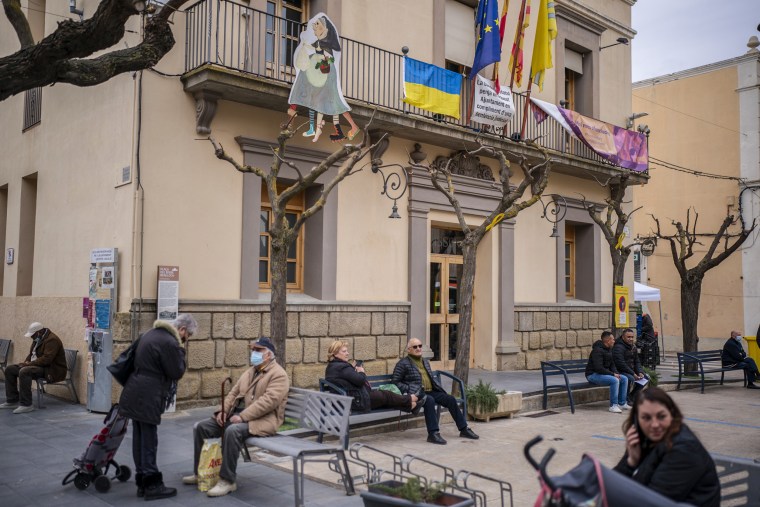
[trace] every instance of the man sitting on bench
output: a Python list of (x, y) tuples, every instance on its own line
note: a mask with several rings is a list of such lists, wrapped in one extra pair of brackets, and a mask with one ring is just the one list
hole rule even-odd
[(747, 357), (741, 342), (742, 338), (741, 334), (737, 331), (731, 331), (731, 337), (724, 345), (721, 356), (723, 366), (741, 368), (746, 371), (747, 379), (747, 389), (760, 389), (754, 382), (760, 378), (760, 374), (758, 371), (758, 367), (752, 358)]
[(286, 371), (275, 361), (275, 346), (268, 337), (261, 337), (251, 345), (251, 367), (243, 373), (223, 402), (224, 412), (220, 406), (212, 417), (198, 422), (193, 426), (194, 446), (194, 474), (182, 478), (184, 484), (192, 485), (198, 483), (198, 473), (199, 461), (204, 439), (220, 437), (224, 431), (222, 453), (222, 463), (218, 483), (206, 493), (210, 497), (220, 497), (237, 490), (236, 471), (237, 461), (245, 441), (250, 436), (271, 436), (275, 434), (284, 421), (289, 385), (289, 381)]
[(467, 425), (466, 419), (459, 408), (456, 399), (447, 393), (443, 387), (434, 378), (428, 360), (422, 357), (422, 343), (418, 338), (413, 338), (408, 341), (407, 348), (408, 355), (398, 361), (394, 369), (392, 381), (399, 388), (402, 393), (415, 394), (419, 399), (418, 403), (423, 404), (428, 435), (427, 442), (442, 445), (448, 443), (441, 436), (439, 432), (438, 416), (436, 404), (447, 407), (460, 432), (460, 437), (471, 439), (480, 438)]

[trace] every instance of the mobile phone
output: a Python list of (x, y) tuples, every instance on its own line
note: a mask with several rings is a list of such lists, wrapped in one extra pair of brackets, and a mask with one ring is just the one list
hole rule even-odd
[(356, 360), (355, 363), (355, 367), (362, 367), (364, 361), (362, 360)]

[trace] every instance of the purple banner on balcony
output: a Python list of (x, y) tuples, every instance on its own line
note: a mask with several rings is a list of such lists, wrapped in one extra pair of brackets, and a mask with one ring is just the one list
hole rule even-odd
[[(532, 105), (536, 107), (559, 122), (568, 131), (600, 156), (609, 161), (623, 168), (639, 172), (647, 171), (648, 165), (648, 152), (646, 135), (578, 114), (577, 112), (565, 109), (543, 101), (531, 98)], [(544, 120), (541, 115), (533, 113), (538, 123)]]

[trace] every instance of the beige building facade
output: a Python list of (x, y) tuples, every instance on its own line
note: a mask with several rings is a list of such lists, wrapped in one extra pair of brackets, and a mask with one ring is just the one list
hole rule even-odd
[[(409, 168), (410, 153), (427, 161), (454, 160), (468, 222), (477, 225), (496, 205), (492, 182), (497, 161), (485, 157), (467, 162), (459, 150), (476, 147), (477, 127), (449, 118), (444, 120), (400, 102), (403, 46), (413, 58), (462, 71), (473, 62), (472, 22), (476, 1), (435, 0), (341, 1), (200, 0), (174, 15), (175, 48), (152, 70), (122, 75), (92, 89), (58, 85), (18, 95), (0, 103), (0, 229), (3, 251), (14, 248), (15, 262), (1, 266), (0, 335), (14, 339), (13, 361), (21, 360), (28, 346), (22, 334), (29, 321), (40, 320), (81, 353), (74, 379), (85, 394), (88, 367), (81, 299), (87, 297), (90, 253), (93, 248), (118, 248), (118, 302), (112, 327), (115, 355), (156, 319), (157, 265), (180, 266), (180, 310), (195, 313), (201, 327), (188, 346), (189, 369), (178, 390), (181, 405), (205, 404), (218, 395), (220, 380), (247, 367), (247, 341), (269, 333), (267, 251), (267, 203), (257, 176), (240, 173), (215, 157), (209, 134), (239, 161), (269, 168), (293, 77), (292, 52), (302, 23), (318, 12), (327, 13), (342, 34), (342, 88), (357, 123), (364, 127), (373, 115), (372, 136), (387, 135), (373, 158)], [(295, 385), (314, 387), (324, 371), (327, 345), (334, 339), (347, 339), (370, 373), (390, 373), (409, 336), (421, 337), (436, 367), (453, 369), (457, 337), (457, 281), (462, 269), (456, 218), (447, 201), (419, 170), (409, 173), (407, 191), (398, 202), (400, 219), (389, 219), (392, 201), (381, 193), (382, 179), (367, 167), (339, 184), (322, 211), (308, 220), (289, 264), (287, 369)], [(540, 203), (495, 228), (479, 245), (470, 366), (489, 370), (539, 368), (541, 360), (586, 357), (592, 343), (609, 324), (611, 269), (607, 244), (578, 199), (602, 203), (608, 191), (598, 184), (623, 171), (563, 134), (550, 119), (538, 127), (530, 115), (526, 134), (548, 148), (554, 165), (544, 203), (562, 195), (568, 206), (555, 235)], [(559, 33), (553, 47), (554, 65), (537, 97), (556, 104), (563, 100), (579, 113), (619, 125), (630, 115), (630, 48), (623, 44), (599, 50), (620, 37), (634, 38), (629, 15), (635, 0), (556, 1)], [(316, 143), (302, 136), (303, 127), (288, 146), (288, 158), (304, 172), (336, 148), (326, 134)], [(522, 90), (515, 94), (518, 113), (502, 132), (480, 134), (488, 144), (536, 159), (538, 152), (510, 139), (522, 120), (528, 67)], [(30, 0), (21, 2), (29, 12), (47, 12), (34, 18), (41, 33), (51, 34), (61, 16), (70, 15), (58, 1)], [(318, 180), (291, 210), (296, 215), (314, 201), (326, 180)], [(17, 46), (6, 20), (0, 20), (0, 47), (8, 54)], [(140, 22), (132, 18), (124, 41), (131, 46), (140, 41)], [(536, 23), (534, 19), (525, 37), (528, 66)], [(98, 2), (82, 0), (86, 18)], [(295, 169), (285, 168), (282, 181), (297, 177)], [(513, 33), (517, 14), (510, 14), (507, 33)], [(300, 109), (296, 124), (308, 121), (306, 111)]]
[[(637, 120), (650, 128), (650, 183), (634, 190), (634, 207), (642, 206), (641, 215), (653, 214), (659, 218), (664, 234), (673, 234), (672, 219), (685, 222), (688, 208), (699, 214), (697, 233), (715, 233), (727, 215), (743, 216), (748, 225), (759, 216), (758, 190), (760, 183), (760, 55), (756, 38), (752, 37), (745, 54), (732, 59), (638, 82), (633, 85), (633, 112), (649, 114)], [(734, 254), (704, 277), (700, 305), (698, 335), (701, 341), (713, 339), (709, 348), (719, 348), (733, 329), (754, 336), (760, 322), (759, 303), (760, 248), (757, 229)], [(640, 270), (642, 283), (661, 289), (663, 329), (669, 348), (681, 350), (680, 278), (674, 265), (669, 244), (660, 240), (653, 255), (641, 258)], [(647, 216), (637, 220), (634, 229), (636, 235), (647, 236), (653, 231), (654, 222)], [(706, 253), (711, 238), (706, 238), (694, 250), (693, 263), (698, 262)], [(722, 179), (693, 176), (682, 169), (700, 171), (728, 178)], [(659, 309), (649, 305), (655, 323), (659, 322)], [(737, 231), (738, 223), (731, 230)]]

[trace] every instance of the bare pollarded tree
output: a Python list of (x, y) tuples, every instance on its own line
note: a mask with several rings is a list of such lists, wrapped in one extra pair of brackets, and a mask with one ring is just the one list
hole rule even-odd
[[(485, 236), (499, 221), (516, 217), (520, 211), (536, 203), (546, 188), (552, 164), (547, 151), (530, 140), (525, 142), (539, 151), (541, 158), (536, 162), (530, 162), (524, 155), (508, 152), (484, 145), (467, 153), (472, 156), (483, 154), (496, 158), (499, 164), (498, 181), (495, 185), (502, 193), (497, 205), (481, 223), (474, 227), (467, 224), (464, 212), (457, 197), (450, 167), (451, 160), (443, 164), (414, 165), (414, 167), (426, 170), (434, 187), (446, 197), (455, 213), (460, 227), (465, 236), (462, 244), (463, 260), (463, 271), (459, 286), (460, 298), (459, 317), (459, 332), (454, 374), (467, 384), (469, 372), (469, 357), (473, 311), (472, 302), (476, 269), (476, 257), (478, 245)], [(518, 161), (524, 178), (514, 186), (511, 180), (511, 163), (507, 158), (507, 154)], [(530, 192), (529, 196), (523, 199), (526, 190)]]
[[(623, 208), (626, 191), (630, 184), (630, 174), (623, 174), (618, 177), (610, 179), (602, 185), (609, 189), (609, 197), (605, 198), (606, 206), (600, 209), (595, 203), (587, 203), (583, 197), (583, 205), (591, 218), (601, 230), (608, 244), (613, 271), (612, 302), (612, 311), (610, 315), (614, 315), (616, 305), (614, 287), (624, 285), (624, 274), (627, 261), (632, 251), (632, 244), (624, 245), (625, 231), (631, 216), (642, 207), (626, 212)], [(611, 324), (613, 334), (617, 336), (616, 322), (613, 316)]]
[[(739, 232), (731, 233), (729, 229), (736, 224), (735, 216), (727, 215), (716, 233), (697, 233), (698, 212), (689, 208), (685, 226), (681, 221), (671, 220), (677, 232), (672, 235), (663, 234), (659, 220), (651, 214), (656, 226), (655, 236), (669, 241), (673, 262), (680, 276), (681, 314), (684, 352), (698, 351), (698, 336), (697, 331), (702, 283), (706, 273), (724, 261), (741, 246), (757, 225), (754, 220), (749, 228), (741, 219)], [(694, 255), (694, 245), (702, 245), (700, 238), (710, 239), (710, 243), (703, 257), (696, 264), (689, 268), (687, 265)]]
[[(19, 0), (2, 0), (5, 15), (16, 34), (21, 47), (16, 52), (0, 57), (0, 102), (18, 93), (38, 87), (61, 83), (66, 83), (78, 86), (93, 86), (104, 82), (119, 74), (141, 70), (153, 67), (173, 48), (175, 41), (171, 27), (170, 16), (190, 0), (168, 0), (162, 4), (150, 4), (145, 0), (101, 0), (94, 14), (89, 18), (79, 21), (68, 19), (60, 22), (53, 32), (39, 41), (34, 40), (31, 27)], [(144, 15), (144, 36), (142, 41), (134, 47), (114, 49), (124, 36), (126, 24), (131, 16)], [(93, 58), (87, 58), (96, 53), (102, 53)]]
[[(287, 333), (287, 304), (286, 299), (287, 289), (287, 253), (290, 246), (297, 238), (304, 222), (323, 208), (331, 191), (345, 178), (358, 171), (354, 169), (361, 160), (367, 157), (383, 138), (372, 145), (368, 131), (369, 123), (364, 129), (364, 137), (361, 144), (344, 144), (324, 159), (307, 173), (303, 174), (297, 166), (288, 160), (286, 146), (297, 130), (285, 124), (279, 134), (276, 145), (273, 149), (272, 163), (268, 169), (242, 164), (226, 153), (222, 146), (212, 138), (208, 138), (214, 146), (216, 157), (229, 163), (239, 172), (252, 173), (260, 178), (268, 193), (273, 215), (273, 221), (269, 231), (270, 240), (271, 298), (270, 303), (272, 340), (282, 360), (285, 356), (285, 344)], [(323, 184), (319, 198), (303, 212), (291, 226), (286, 217), (286, 207), (291, 199), (316, 183), (317, 179), (335, 165), (339, 165), (337, 172), (329, 181)], [(278, 177), (283, 164), (292, 168), (299, 177), (285, 188), (278, 186)]]

